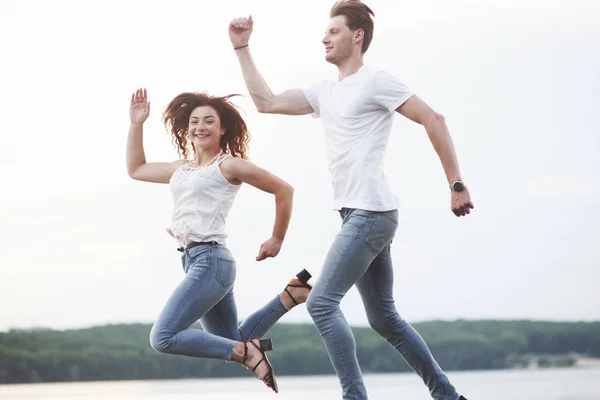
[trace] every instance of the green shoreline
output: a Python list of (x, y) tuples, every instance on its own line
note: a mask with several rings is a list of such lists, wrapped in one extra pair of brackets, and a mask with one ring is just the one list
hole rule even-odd
[[(0, 334), (0, 384), (16, 383), (199, 378), (235, 377), (248, 376), (248, 371), (236, 365), (213, 360), (158, 354), (149, 345), (150, 324), (118, 324), (71, 330), (13, 330)], [(426, 341), (438, 362), (446, 370), (482, 370), (516, 368), (583, 367), (600, 365), (600, 322), (567, 322), (483, 320), (457, 320), (453, 321), (431, 321), (412, 324)], [(317, 375), (334, 373), (316, 328), (310, 324), (278, 324), (267, 335), (273, 339), (275, 349), (269, 357), (279, 375)], [(401, 372), (411, 370), (392, 347), (369, 328), (354, 327), (359, 362), (364, 373)]]

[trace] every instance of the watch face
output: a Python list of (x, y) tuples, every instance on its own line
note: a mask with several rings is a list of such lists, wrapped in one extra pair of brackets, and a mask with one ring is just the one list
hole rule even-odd
[(453, 190), (457, 192), (461, 192), (464, 188), (464, 184), (461, 182), (457, 182), (453, 183)]

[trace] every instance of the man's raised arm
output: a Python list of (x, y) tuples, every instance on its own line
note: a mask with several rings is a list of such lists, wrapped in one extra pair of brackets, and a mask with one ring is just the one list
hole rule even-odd
[(251, 16), (247, 18), (237, 18), (231, 21), (229, 28), (229, 35), (241, 66), (245, 82), (248, 90), (257, 108), (260, 113), (272, 113), (277, 114), (300, 115), (309, 114), (314, 111), (301, 89), (296, 89), (288, 90), (280, 94), (274, 94), (258, 71), (251, 55), (248, 45), (253, 28), (253, 21)]

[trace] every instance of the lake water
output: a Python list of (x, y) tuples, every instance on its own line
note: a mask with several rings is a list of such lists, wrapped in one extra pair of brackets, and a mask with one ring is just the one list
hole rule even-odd
[[(0, 385), (0, 400), (50, 400), (67, 399), (104, 400), (108, 399), (123, 400), (147, 399), (158, 400), (176, 399), (245, 400), (271, 399), (300, 400), (330, 400), (341, 399), (337, 378), (333, 376), (314, 376), (308, 377), (278, 377), (279, 394), (274, 394), (255, 378), (227, 379), (99, 382), (14, 385)], [(600, 369), (549, 369), (545, 370), (514, 370), (459, 372), (448, 372), (451, 381), (470, 400), (600, 400)], [(430, 400), (427, 389), (415, 374), (411, 373), (396, 374), (379, 374), (365, 375), (370, 400)]]

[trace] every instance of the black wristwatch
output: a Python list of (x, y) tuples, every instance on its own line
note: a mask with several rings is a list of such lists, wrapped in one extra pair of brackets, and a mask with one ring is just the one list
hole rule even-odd
[(456, 192), (460, 192), (464, 190), (466, 186), (465, 186), (464, 182), (460, 181), (456, 181), (450, 185), (450, 188), (451, 190)]

